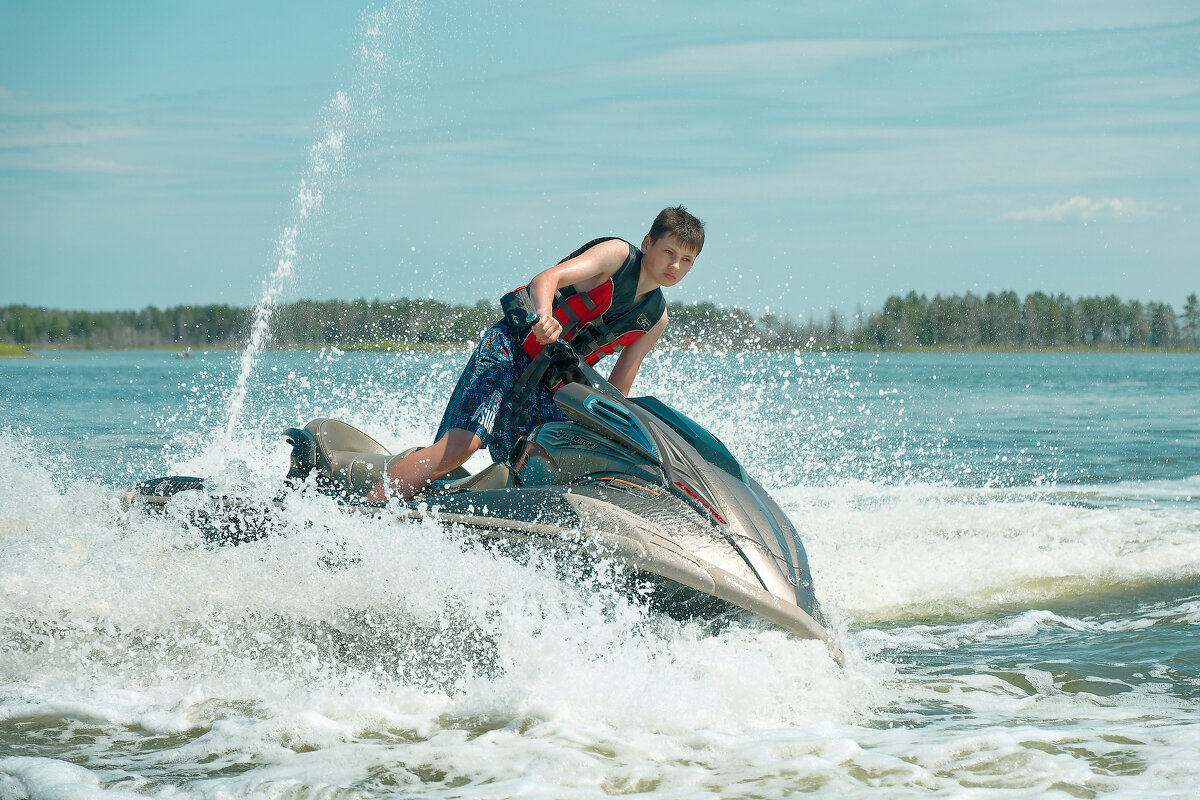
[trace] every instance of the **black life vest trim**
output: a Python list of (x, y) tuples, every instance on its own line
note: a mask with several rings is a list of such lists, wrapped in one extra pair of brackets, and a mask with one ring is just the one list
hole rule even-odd
[(609, 306), (597, 320), (592, 320), (593, 324), (612, 314), (622, 314), (621, 309), (630, 308), (635, 302), (641, 275), (641, 265), (643, 255), (639, 249), (635, 248), (630, 244), (630, 255), (626, 262), (612, 275), (613, 291)]

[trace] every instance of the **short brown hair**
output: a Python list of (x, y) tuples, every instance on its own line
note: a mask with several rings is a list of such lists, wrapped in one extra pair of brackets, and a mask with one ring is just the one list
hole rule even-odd
[(656, 217), (648, 234), (652, 241), (656, 241), (665, 236), (674, 236), (684, 245), (695, 248), (698, 255), (703, 246), (705, 233), (703, 221), (688, 212), (684, 206), (680, 206), (664, 208)]

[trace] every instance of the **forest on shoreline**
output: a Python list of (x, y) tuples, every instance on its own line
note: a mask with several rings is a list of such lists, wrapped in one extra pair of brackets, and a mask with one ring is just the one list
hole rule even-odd
[[(888, 297), (881, 309), (859, 313), (849, 320), (834, 311), (819, 320), (767, 314), (757, 318), (743, 309), (720, 307), (710, 302), (668, 304), (669, 324), (663, 343), (704, 349), (825, 350), (878, 351), (926, 349), (951, 350), (1139, 349), (1172, 350), (1200, 348), (1200, 303), (1192, 292), (1178, 315), (1168, 303), (1125, 301), (1115, 296), (1075, 298), (1035, 292), (1021, 298), (1013, 291), (929, 297), (915, 292)], [(246, 341), (255, 310), (225, 305), (182, 305), (160, 310), (153, 306), (137, 311), (89, 312), (11, 305), (0, 308), (0, 345), (32, 349), (240, 349)], [(474, 343), (481, 332), (499, 317), (498, 304), (482, 300), (472, 305), (452, 305), (437, 301), (401, 299), (386, 301), (300, 301), (275, 308), (271, 322), (273, 348), (308, 349), (332, 346), (347, 349), (462, 346)]]

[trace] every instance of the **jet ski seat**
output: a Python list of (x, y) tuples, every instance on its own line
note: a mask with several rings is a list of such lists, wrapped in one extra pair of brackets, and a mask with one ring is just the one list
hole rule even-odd
[[(395, 455), (371, 437), (351, 425), (335, 419), (320, 418), (311, 421), (303, 428), (316, 445), (312, 465), (348, 490), (358, 494), (367, 494), (375, 487), (387, 472), (391, 465), (422, 448), (413, 447)], [(493, 484), (510, 485), (507, 473), (501, 474), (490, 467), (473, 476), (460, 466), (450, 473), (447, 478), (467, 488), (496, 488)], [(298, 430), (290, 429), (285, 435), (293, 446), (293, 460), (296, 455)], [(474, 479), (484, 486), (475, 487)], [(505, 464), (493, 465), (506, 469)]]
[(382, 445), (366, 434), (350, 425), (335, 419), (314, 419), (304, 427), (316, 443), (316, 465), (319, 470), (353, 492), (365, 494), (371, 490), (380, 480), (393, 459), (401, 458), (404, 454), (394, 456)]
[(512, 470), (505, 463), (494, 463), (473, 475), (445, 482), (439, 482), (444, 490), (456, 492), (463, 491), (476, 491), (508, 488), (514, 486)]

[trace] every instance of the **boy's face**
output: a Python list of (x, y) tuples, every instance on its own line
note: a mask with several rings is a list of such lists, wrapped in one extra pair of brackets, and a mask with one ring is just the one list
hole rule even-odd
[(643, 255), (642, 267), (660, 286), (672, 286), (679, 282), (690, 270), (698, 254), (696, 248), (685, 245), (674, 235), (663, 236), (655, 242), (648, 234), (644, 239), (641, 248)]

